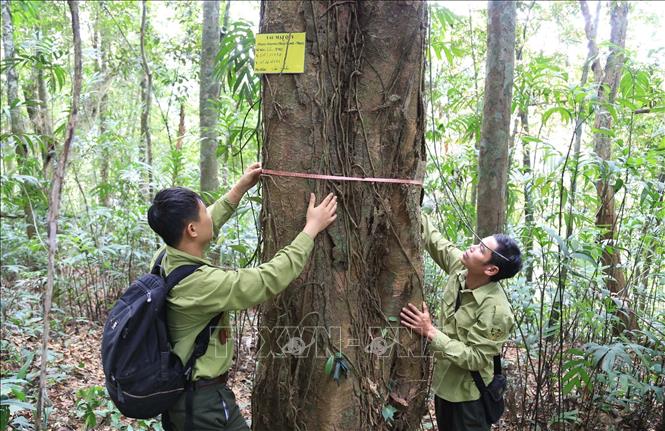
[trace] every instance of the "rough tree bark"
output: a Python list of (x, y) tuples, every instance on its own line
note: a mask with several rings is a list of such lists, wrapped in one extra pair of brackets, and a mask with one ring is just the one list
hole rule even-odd
[[(26, 175), (30, 175), (28, 162), (27, 164), (28, 152), (28, 148), (25, 142), (25, 126), (20, 111), (18, 88), (19, 88), (18, 76), (14, 67), (10, 63), (6, 70), (6, 83), (7, 97), (6, 101), (9, 107), (10, 127), (11, 133), (16, 144), (15, 148), (17, 159), (17, 165), (19, 173)], [(10, 1), (4, 0), (2, 3), (2, 36), (4, 52), (4, 58), (9, 61), (13, 60), (15, 54), (12, 17), (10, 10)], [(25, 183), (22, 190), (24, 197), (23, 208), (25, 217), (26, 229), (26, 235), (29, 239), (33, 237), (36, 232), (33, 220), (34, 218), (32, 208), (30, 202), (30, 191), (33, 187)]]
[(142, 13), (140, 35), (140, 46), (143, 75), (141, 83), (142, 108), (141, 115), (141, 139), (145, 146), (142, 150), (141, 156), (148, 167), (148, 178), (147, 187), (149, 191), (148, 196), (152, 195), (152, 148), (150, 126), (150, 115), (152, 99), (152, 74), (148, 65), (145, 44), (145, 40), (147, 25), (147, 0), (142, 0)]
[[(610, 161), (612, 157), (612, 138), (606, 133), (612, 129), (612, 117), (607, 106), (613, 105), (621, 76), (625, 59), (623, 53), (626, 37), (629, 6), (628, 2), (616, 2), (612, 4), (611, 15), (610, 53), (603, 72), (597, 63), (592, 65), (598, 87), (598, 106), (595, 113), (593, 142), (596, 155), (604, 162)], [(605, 272), (607, 289), (618, 298), (627, 298), (625, 273), (621, 267), (621, 261), (619, 251), (615, 241), (616, 231), (616, 218), (614, 202), (614, 176), (605, 171), (596, 182), (596, 189), (600, 204), (596, 216), (596, 225), (604, 231), (599, 239), (603, 246), (603, 254), (601, 260)], [(637, 326), (632, 312), (619, 311), (618, 315), (625, 329), (631, 329)], [(624, 328), (614, 328), (619, 331)]]
[(74, 75), (72, 85), (72, 100), (63, 148), (58, 158), (49, 196), (49, 208), (47, 216), (48, 230), (48, 256), (47, 285), (43, 302), (44, 306), (40, 372), (38, 403), (36, 413), (36, 425), (38, 430), (46, 428), (44, 415), (47, 397), (47, 378), (48, 347), (50, 324), (50, 313), (54, 285), (55, 271), (55, 260), (57, 252), (57, 233), (61, 196), (69, 154), (75, 131), (78, 115), (78, 106), (81, 89), (82, 71), (81, 44), (78, 5), (77, 1), (69, 0), (68, 4), (70, 11), (73, 37), (74, 57)]
[(219, 187), (217, 152), (218, 141), (217, 130), (217, 112), (213, 103), (219, 98), (220, 86), (219, 80), (215, 78), (214, 73), (215, 58), (219, 50), (220, 42), (220, 4), (216, 1), (203, 2), (203, 20), (202, 41), (200, 65), (200, 84), (199, 107), (200, 135), (200, 189), (205, 200), (210, 201), (210, 194), (218, 193)]
[(481, 238), (503, 230), (505, 225), (507, 176), (508, 172), (508, 157), (510, 141), (510, 123), (515, 52), (515, 33), (516, 7), (514, 2), (488, 1), (488, 35), (485, 85), (479, 161), (477, 204), (477, 233)]
[[(328, 182), (276, 177), (263, 179), (263, 261), (268, 260), (281, 248), (289, 243), (304, 226), (307, 195), (314, 191), (319, 199), (332, 190), (339, 198), (338, 220), (317, 238), (313, 253), (302, 275), (285, 292), (262, 306), (261, 340), (253, 398), (253, 427), (257, 430), (344, 430), (417, 429), (425, 410), (430, 362), (423, 353), (422, 339), (401, 329), (397, 320), (400, 308), (408, 302), (422, 304), (422, 263), (420, 237), (420, 187), (343, 182)], [(264, 33), (306, 32), (305, 74), (267, 75), (263, 77), (264, 168), (301, 172), (359, 176), (406, 178), (421, 178), (425, 160), (423, 103), (422, 98), (427, 5), (423, 2), (262, 2), (260, 30)], [(338, 354), (348, 361), (350, 372), (337, 383), (326, 372), (326, 362)], [(301, 349), (289, 349), (295, 339), (302, 339)], [(381, 415), (394, 416), (388, 423)]]

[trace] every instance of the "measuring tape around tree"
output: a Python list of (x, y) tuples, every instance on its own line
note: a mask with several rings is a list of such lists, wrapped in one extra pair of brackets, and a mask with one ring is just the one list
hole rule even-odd
[(405, 179), (389, 178), (361, 177), (353, 177), (332, 175), (314, 174), (295, 172), (282, 171), (266, 169), (261, 169), (261, 175), (268, 176), (274, 176), (293, 177), (310, 179), (321, 180), (348, 181), (382, 183), (399, 184), (404, 184), (422, 186), (423, 182), (420, 180)]

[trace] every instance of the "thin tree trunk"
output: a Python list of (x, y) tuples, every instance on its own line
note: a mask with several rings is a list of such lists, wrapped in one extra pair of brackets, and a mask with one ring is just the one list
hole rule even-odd
[[(617, 3), (612, 4), (611, 19), (610, 52), (598, 89), (598, 107), (595, 115), (594, 128), (598, 131), (594, 133), (594, 151), (600, 159), (606, 162), (612, 159), (611, 137), (602, 132), (612, 130), (612, 117), (606, 106), (614, 103), (625, 59), (623, 54), (627, 29), (627, 18), (629, 7), (628, 3)], [(603, 252), (601, 260), (606, 278), (606, 285), (611, 294), (620, 297), (625, 297), (626, 280), (621, 265), (619, 251), (616, 242), (616, 219), (614, 197), (613, 176), (608, 173), (602, 174), (595, 184), (600, 204), (596, 217), (596, 225), (604, 231), (599, 240), (603, 245)], [(632, 329), (631, 319), (624, 311), (618, 311), (618, 316), (622, 322), (625, 329)], [(622, 328), (616, 327), (616, 331), (620, 332)]]
[[(29, 174), (28, 153), (28, 148), (25, 142), (25, 127), (20, 111), (18, 88), (19, 88), (18, 76), (14, 67), (9, 62), (10, 66), (6, 68), (6, 73), (7, 103), (9, 107), (10, 125), (11, 134), (16, 144), (15, 150), (17, 157), (17, 164), (19, 173), (25, 175)], [(10, 1), (4, 0), (2, 3), (2, 23), (3, 44), (5, 59), (10, 61), (14, 59), (15, 53), (14, 45), (13, 24), (10, 8)], [(33, 188), (26, 183), (22, 189), (23, 199), (23, 208), (25, 216), (26, 230), (26, 235), (29, 239), (33, 238), (36, 232), (33, 222), (33, 212), (30, 203), (30, 192)]]
[[(525, 184), (523, 189), (525, 204), (524, 209), (525, 227), (522, 239), (524, 247), (523, 254), (527, 259), (531, 260), (533, 245), (533, 236), (532, 232), (534, 221), (534, 216), (533, 201), (531, 193), (531, 175), (532, 171), (531, 164), (530, 143), (522, 139), (522, 165), (525, 177), (530, 179)], [(530, 94), (527, 94), (526, 99), (519, 105), (518, 114), (521, 130), (524, 135), (529, 135), (530, 132), (529, 127), (528, 108), (530, 104)], [(520, 64), (523, 58), (523, 52), (526, 42), (529, 19), (531, 15), (531, 11), (535, 3), (535, 0), (530, 3), (527, 16), (522, 29), (522, 36), (518, 48), (516, 48), (516, 63)], [(527, 283), (531, 283), (533, 279), (533, 265), (530, 260), (525, 266), (525, 275)]]
[(142, 102), (141, 123), (141, 136), (145, 146), (145, 153), (144, 155), (148, 170), (148, 189), (149, 195), (152, 195), (152, 148), (150, 126), (150, 116), (152, 97), (152, 75), (148, 65), (145, 44), (145, 40), (147, 24), (147, 0), (142, 0), (142, 14), (140, 36), (140, 44), (143, 74), (141, 85)]
[[(586, 0), (580, 1), (580, 7), (585, 20), (585, 32), (587, 39), (588, 53), (582, 70), (582, 74), (580, 82), (581, 86), (585, 86), (588, 80), (589, 70), (591, 68), (600, 72), (600, 63), (596, 41), (598, 22), (600, 15), (601, 2), (597, 3), (596, 15), (595, 20), (592, 21)], [(573, 157), (575, 169), (570, 179), (569, 208), (569, 216), (566, 222), (566, 239), (572, 235), (574, 225), (573, 214), (577, 188), (577, 178), (580, 150), (581, 152), (581, 139), (583, 135), (584, 123), (584, 107), (581, 103), (578, 108), (575, 123), (575, 137), (573, 151)], [(600, 76), (595, 73), (598, 82), (600, 82)]]
[[(38, 96), (39, 100), (38, 107), (40, 115), (40, 122), (42, 126), (42, 130), (41, 135), (44, 142), (43, 149), (43, 170), (45, 177), (50, 177), (50, 163), (53, 159), (56, 149), (56, 142), (53, 131), (53, 124), (49, 106), (50, 99), (47, 88), (43, 70), (40, 68), (36, 68), (36, 75)], [(41, 38), (41, 30), (37, 30), (38, 38)], [(39, 47), (36, 54), (40, 55)]]
[(222, 24), (220, 35), (220, 42), (225, 36), (228, 31), (228, 26), (230, 15), (231, 0), (226, 0), (225, 4), (223, 21)]
[(184, 138), (186, 132), (185, 115), (185, 105), (183, 101), (180, 104), (179, 116), (179, 120), (178, 133), (176, 143), (176, 150), (179, 151), (182, 149)]
[[(335, 191), (340, 205), (337, 222), (317, 238), (315, 249), (301, 277), (279, 296), (262, 306), (261, 342), (253, 396), (253, 425), (255, 430), (350, 430), (417, 429), (425, 410), (430, 361), (422, 353), (422, 339), (402, 330), (397, 320), (401, 307), (410, 302), (419, 306), (422, 301), (422, 264), (420, 233), (420, 187), (312, 181), (274, 177), (264, 180), (263, 234), (265, 239), (262, 260), (267, 260), (295, 237), (304, 225), (307, 193), (314, 191), (320, 200), (328, 191)], [(306, 32), (308, 44), (303, 75), (267, 75), (263, 77), (264, 166), (269, 169), (354, 176), (413, 178), (421, 176), (424, 163), (424, 110), (422, 101), (427, 5), (423, 2), (262, 2), (261, 32)], [(349, 363), (350, 371), (336, 383), (324, 367), (338, 355)], [(285, 342), (297, 335), (308, 347), (299, 355), (281, 355)], [(393, 418), (388, 423), (381, 412)]]
[[(101, 30), (99, 11), (97, 11), (95, 26), (96, 41), (99, 45), (94, 47), (99, 49), (98, 61), (95, 64), (96, 70), (100, 76), (99, 96), (98, 105), (98, 130), (99, 128), (98, 142), (101, 147), (100, 185), (102, 185), (99, 197), (100, 204), (106, 207), (111, 207), (109, 184), (110, 153), (109, 148), (109, 141), (106, 136), (107, 127), (106, 122), (106, 113), (108, 101), (108, 90), (109, 80), (107, 64), (107, 47), (108, 41)], [(102, 2), (101, 7), (105, 7)]]
[(52, 182), (50, 193), (49, 208), (47, 217), (48, 225), (48, 258), (47, 287), (44, 297), (43, 327), (38, 402), (36, 414), (36, 424), (38, 429), (46, 429), (45, 407), (47, 402), (47, 378), (48, 346), (50, 326), (50, 312), (54, 285), (55, 271), (55, 260), (57, 252), (57, 231), (62, 189), (70, 149), (74, 136), (78, 113), (78, 106), (81, 89), (82, 72), (81, 43), (79, 26), (78, 1), (69, 0), (68, 5), (70, 10), (72, 27), (74, 52), (74, 76), (72, 86), (72, 101), (65, 139)]
[[(588, 81), (589, 68), (593, 69), (595, 75), (598, 81), (602, 79), (602, 72), (598, 55), (598, 49), (596, 43), (596, 37), (600, 12), (601, 2), (597, 2), (596, 19), (592, 21), (586, 1), (582, 0), (580, 3), (580, 7), (585, 20), (585, 32), (587, 37), (588, 53), (582, 70), (582, 74), (580, 82), (583, 87)], [(570, 176), (570, 191), (568, 199), (569, 204), (568, 217), (566, 220), (566, 229), (565, 238), (569, 239), (573, 232), (574, 222), (573, 212), (575, 208), (577, 183), (578, 166), (581, 147), (581, 140), (583, 132), (585, 106), (581, 103), (576, 112), (573, 151), (573, 157), (574, 169)], [(558, 294), (554, 297), (551, 314), (548, 326), (552, 328), (558, 325), (560, 320), (562, 305), (563, 290), (567, 283), (568, 271), (568, 267), (563, 265), (559, 274), (558, 289)], [(552, 332), (549, 338), (555, 336)]]
[(219, 186), (217, 154), (218, 141), (217, 130), (217, 113), (213, 103), (219, 98), (220, 86), (219, 81), (214, 76), (215, 58), (219, 50), (220, 42), (220, 26), (219, 21), (220, 15), (219, 2), (203, 2), (203, 18), (202, 47), (200, 63), (200, 85), (199, 108), (200, 130), (200, 182), (201, 192), (205, 200), (209, 201), (214, 194), (218, 192)]
[[(471, 49), (471, 53), (474, 75), (474, 89), (475, 111), (476, 116), (480, 118), (481, 116), (480, 99), (480, 94), (478, 86), (478, 64), (475, 47), (473, 32), (473, 21), (472, 14), (469, 14), (469, 38)], [(471, 185), (471, 205), (475, 208), (477, 204), (478, 177), (477, 175), (473, 177)], [(480, 133), (474, 133), (474, 145), (475, 151), (473, 157), (474, 158), (473, 163), (477, 164), (477, 155), (480, 149)]]
[(482, 124), (479, 161), (477, 204), (477, 231), (480, 238), (504, 230), (506, 217), (506, 195), (510, 138), (510, 123), (515, 52), (515, 31), (516, 7), (514, 2), (490, 1), (488, 5), (488, 44)]

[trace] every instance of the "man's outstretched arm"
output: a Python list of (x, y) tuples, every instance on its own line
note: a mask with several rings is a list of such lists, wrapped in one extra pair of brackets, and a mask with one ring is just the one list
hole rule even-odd
[(445, 239), (441, 233), (435, 228), (428, 216), (421, 214), (421, 230), (425, 248), (430, 255), (434, 260), (445, 272), (449, 274), (454, 271), (463, 268), (460, 259), (462, 255), (462, 251), (457, 248), (453, 243)]

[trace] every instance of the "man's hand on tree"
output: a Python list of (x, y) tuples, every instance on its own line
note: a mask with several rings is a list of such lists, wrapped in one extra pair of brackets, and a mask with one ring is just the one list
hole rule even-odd
[(422, 313), (414, 304), (409, 303), (407, 307), (402, 308), (400, 315), (402, 324), (422, 336), (427, 337), (431, 342), (436, 334), (436, 329), (433, 325), (431, 319), (426, 303), (424, 301)]
[(337, 198), (331, 193), (323, 200), (319, 206), (315, 206), (316, 196), (311, 192), (306, 218), (306, 225), (303, 231), (313, 239), (315, 238), (317, 234), (327, 228), (336, 218)]
[(244, 173), (230, 191), (227, 196), (231, 203), (236, 204), (238, 203), (246, 192), (256, 185), (260, 177), (261, 171), (261, 162), (255, 162), (246, 169)]

